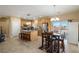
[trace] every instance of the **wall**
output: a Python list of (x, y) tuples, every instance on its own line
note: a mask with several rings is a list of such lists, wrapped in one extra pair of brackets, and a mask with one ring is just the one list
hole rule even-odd
[(68, 31), (68, 43), (70, 43), (78, 45), (78, 37), (79, 29), (78, 31), (79, 22), (71, 22), (70, 24), (69, 22)]
[(79, 11), (74, 12), (70, 13), (69, 13), (58, 16), (60, 19), (61, 20), (66, 20), (71, 19), (73, 21), (79, 21)]
[(10, 37), (14, 37), (19, 35), (20, 31), (21, 23), (20, 18), (16, 17), (10, 17)]
[(9, 17), (1, 17), (0, 20), (0, 25), (2, 28), (4, 34), (5, 32), (5, 34), (8, 38), (9, 34)]

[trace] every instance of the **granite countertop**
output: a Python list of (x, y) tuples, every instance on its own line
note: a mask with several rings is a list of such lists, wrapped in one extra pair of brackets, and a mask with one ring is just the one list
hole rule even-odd
[(21, 32), (30, 32), (35, 31), (37, 30), (21, 30)]

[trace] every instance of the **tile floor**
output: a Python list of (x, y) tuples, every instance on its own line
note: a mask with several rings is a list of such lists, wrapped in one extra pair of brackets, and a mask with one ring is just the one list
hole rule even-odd
[[(40, 47), (41, 43), (41, 37), (38, 37), (38, 39), (34, 41), (28, 42), (21, 41), (21, 40), (16, 38), (10, 39), (12, 38), (6, 38), (5, 42), (0, 43), (0, 53), (45, 53), (45, 51), (43, 50), (37, 49)], [(65, 53), (78, 53), (79, 51), (78, 46), (72, 45), (71, 44), (67, 44), (67, 40), (65, 40)]]

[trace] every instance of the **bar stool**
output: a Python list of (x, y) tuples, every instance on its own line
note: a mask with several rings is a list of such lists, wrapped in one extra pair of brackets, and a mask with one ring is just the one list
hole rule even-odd
[(49, 46), (49, 40), (52, 34), (52, 32), (43, 32), (42, 35), (42, 46), (38, 48), (41, 49), (45, 49), (46, 50)]
[(55, 35), (52, 35), (51, 39), (49, 40), (50, 44), (49, 49), (48, 47), (47, 52), (53, 53), (53, 52), (55, 53), (59, 53), (59, 36)]
[(60, 39), (59, 41), (60, 45), (60, 50), (61, 48), (63, 53), (65, 50), (65, 48), (64, 39)]
[(51, 37), (53, 34), (53, 32), (47, 32), (47, 38), (45, 43), (47, 44), (47, 49), (50, 45), (50, 41)]
[(43, 49), (41, 50), (45, 49), (45, 46), (46, 42), (45, 42), (47, 39), (47, 34), (48, 33), (44, 32), (42, 34), (42, 46), (38, 48), (41, 49)]

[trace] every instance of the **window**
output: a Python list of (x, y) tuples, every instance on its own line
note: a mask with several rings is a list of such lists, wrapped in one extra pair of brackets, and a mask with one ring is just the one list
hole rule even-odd
[(57, 27), (61, 26), (66, 27), (68, 26), (68, 21), (53, 21), (52, 20), (51, 25)]

